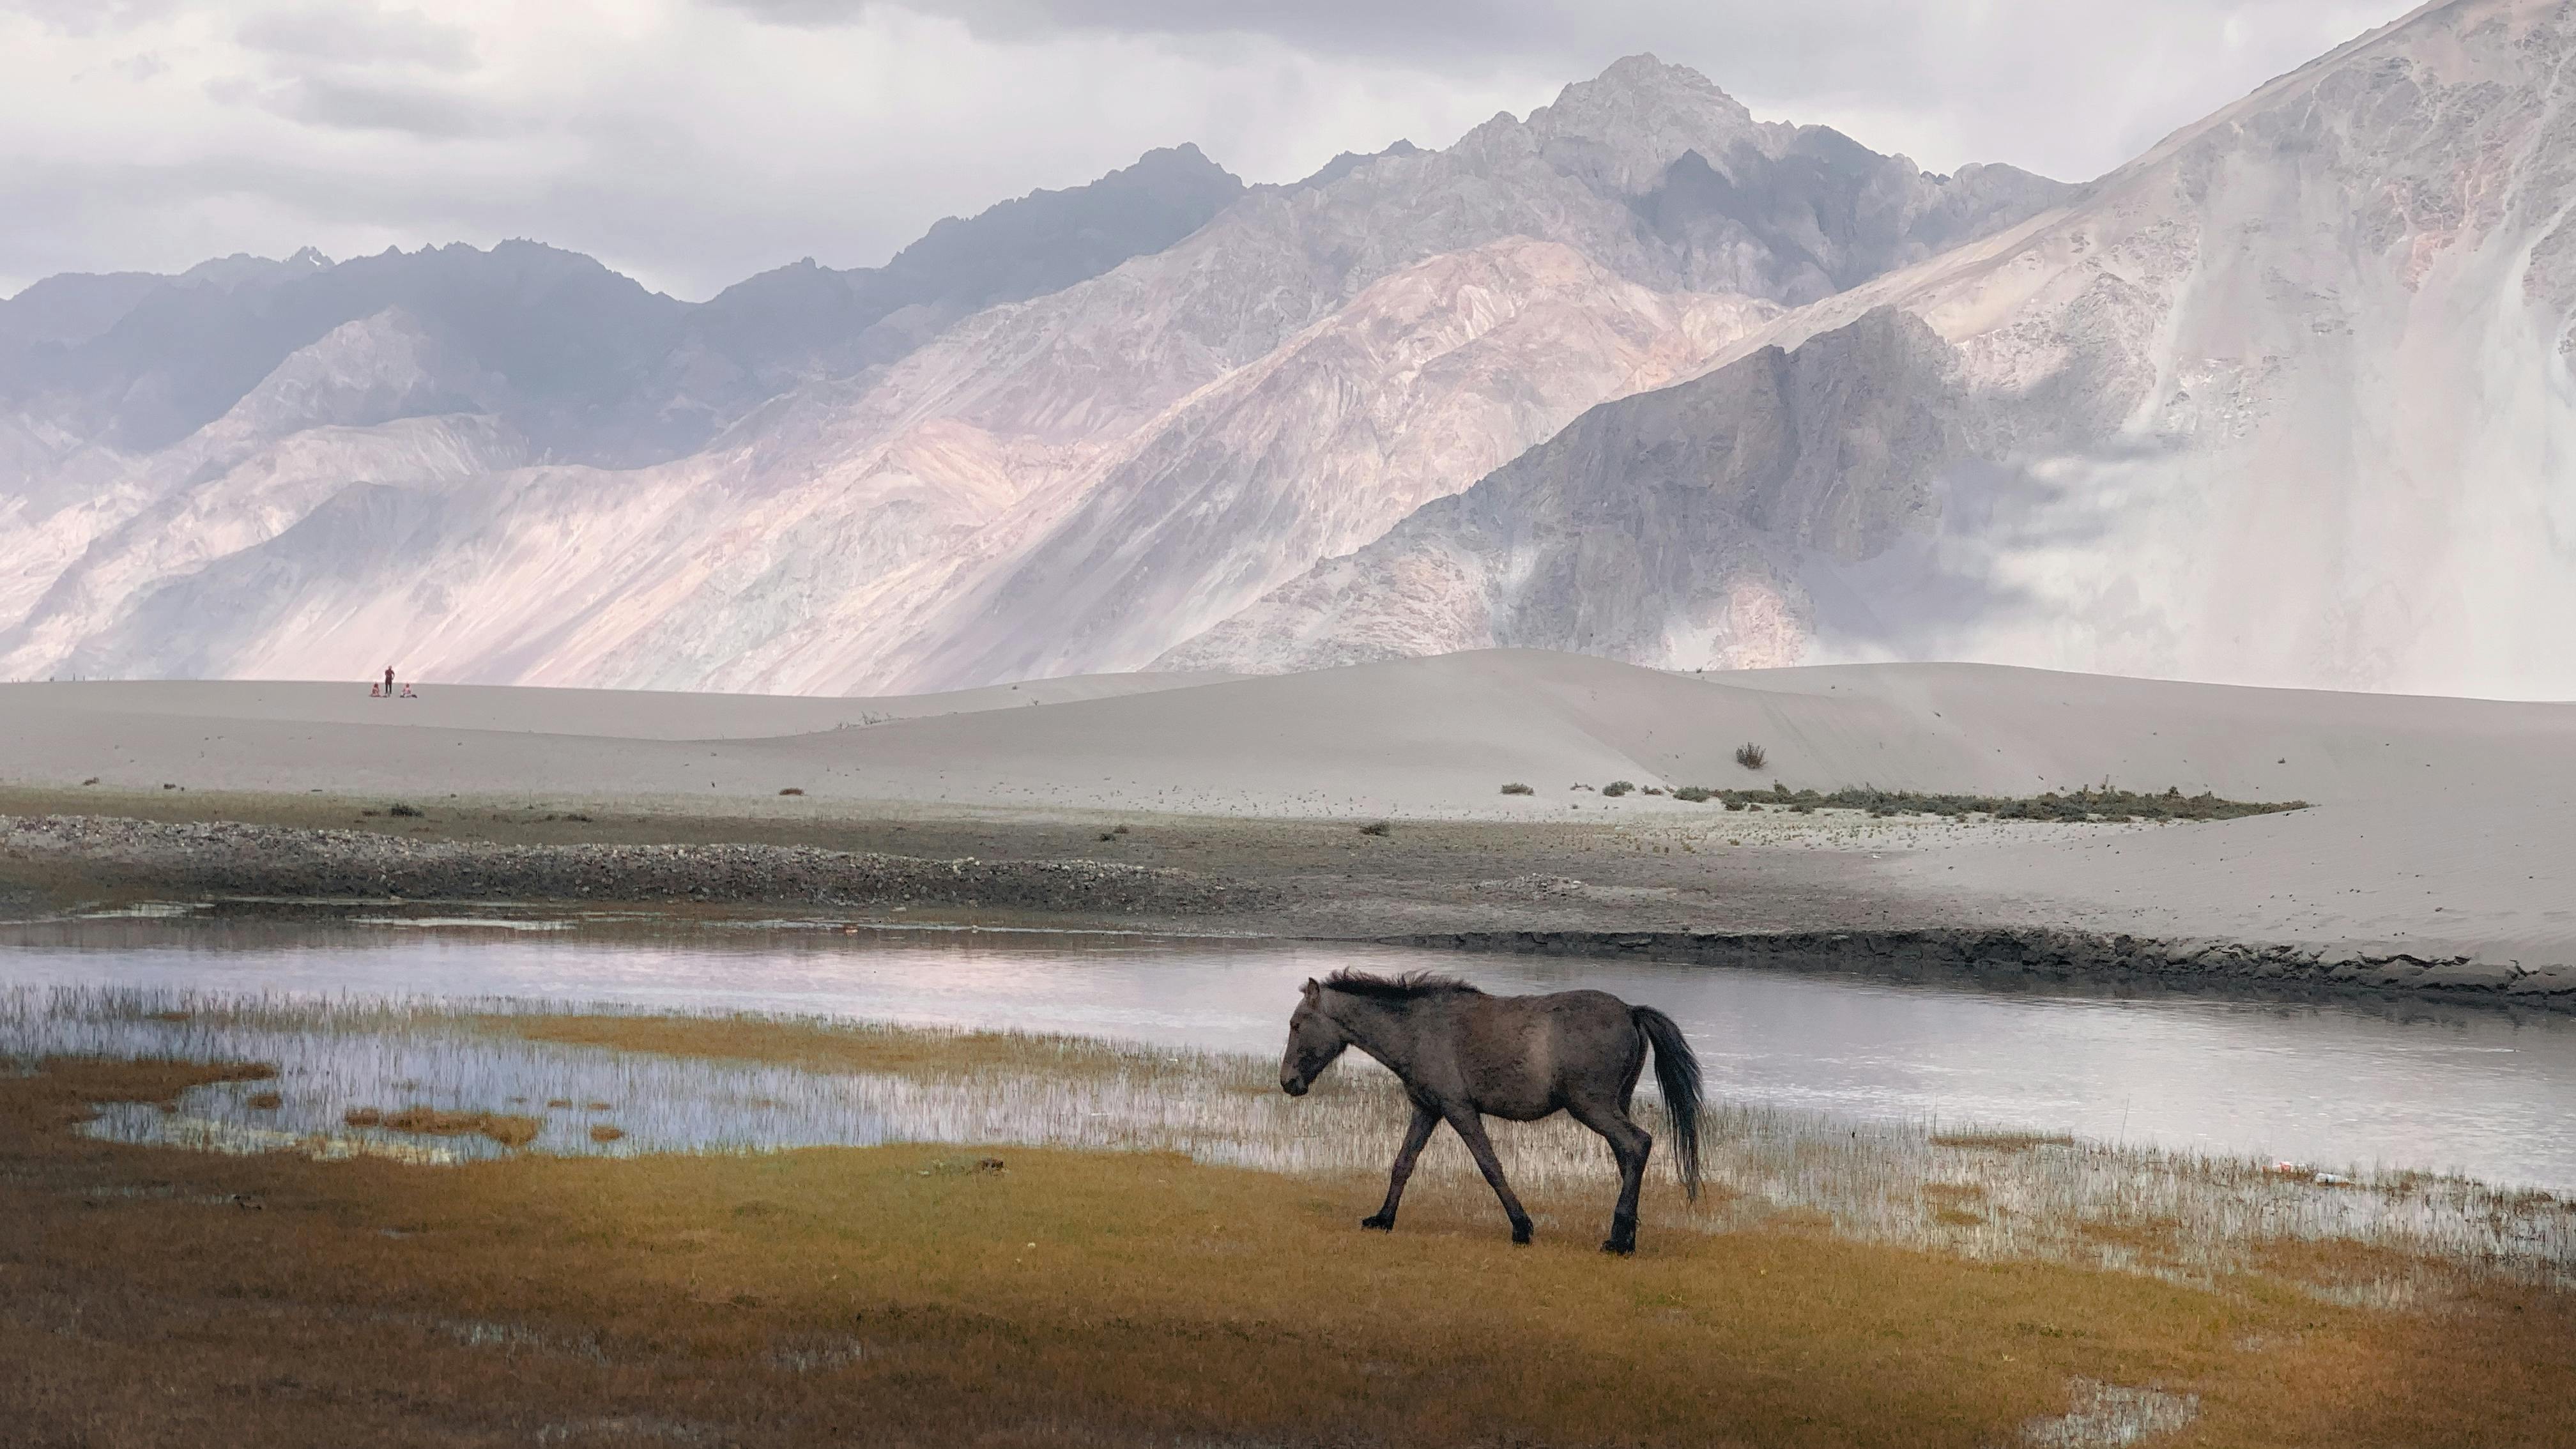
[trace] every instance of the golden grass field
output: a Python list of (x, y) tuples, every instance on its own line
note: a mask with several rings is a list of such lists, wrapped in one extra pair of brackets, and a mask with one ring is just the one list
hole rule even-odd
[[(1984, 1445), (2109, 1443), (2117, 1418), (2064, 1417), (2140, 1389), (2167, 1414), (2157, 1445), (2540, 1445), (2576, 1443), (2576, 1297), (2521, 1277), (2336, 1241), (2273, 1243), (2199, 1276), (1957, 1254), (1855, 1240), (1814, 1211), (1772, 1211), (1720, 1191), (1693, 1226), (1668, 1180), (1654, 1184), (1640, 1256), (1616, 1261), (1593, 1251), (1611, 1185), (1530, 1193), (1542, 1240), (1515, 1250), (1482, 1186), (1451, 1173), (1420, 1178), (1392, 1237), (1357, 1230), (1381, 1185), (1369, 1177), (1208, 1167), (1175, 1154), (948, 1145), (588, 1158), (519, 1153), (457, 1167), (190, 1152), (101, 1141), (76, 1130), (98, 1102), (159, 1100), (261, 1067), (52, 1058), (0, 1088), (0, 1440), (31, 1445), (923, 1444), (928, 1445)], [(487, 1018), (493, 1028), (589, 1047), (795, 1062), (817, 1069), (966, 1075), (993, 1067), (1101, 1070), (1078, 1044), (651, 1018)], [(2336, 1288), (2395, 1278), (2417, 1285), (2400, 1310)], [(1933, 1209), (1977, 1217), (1983, 1192), (1969, 1181), (1932, 1195)], [(2009, 1159), (2016, 1143), (1961, 1148)]]

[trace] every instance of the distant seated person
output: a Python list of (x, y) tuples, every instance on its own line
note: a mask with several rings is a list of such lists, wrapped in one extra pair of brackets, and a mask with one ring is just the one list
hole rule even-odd
[(383, 688), (375, 683), (371, 682), (370, 691), (370, 698), (376, 698), (383, 697)]
[(401, 688), (399, 697), (407, 699), (413, 699), (418, 697), (411, 683), (404, 683)]

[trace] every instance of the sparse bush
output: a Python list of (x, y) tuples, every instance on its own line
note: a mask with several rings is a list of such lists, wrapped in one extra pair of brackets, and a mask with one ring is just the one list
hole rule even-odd
[(1386, 821), (1377, 821), (1361, 827), (1359, 832), (1366, 836), (1385, 837), (1391, 836), (1392, 830), (1391, 823)]
[(1882, 790), (1872, 786), (1848, 787), (1831, 792), (1791, 790), (1776, 780), (1768, 790), (1717, 791), (1731, 809), (1785, 809), (1797, 814), (1822, 809), (1862, 810), (1875, 818), (1922, 814), (1961, 819), (1979, 813), (1998, 820), (2093, 822), (2176, 820), (2220, 820), (2307, 808), (2306, 802), (2260, 803), (2224, 800), (2210, 793), (2186, 797), (2176, 788), (2157, 795), (2135, 793), (2104, 786), (2023, 798), (1954, 795)]
[(623, 1129), (611, 1124), (601, 1123), (592, 1125), (588, 1130), (589, 1139), (593, 1142), (603, 1144), (621, 1139), (626, 1135)]
[(1704, 802), (1714, 797), (1715, 792), (1707, 788), (1693, 785), (1677, 788), (1671, 793), (1674, 799), (1692, 803)]
[(1767, 753), (1763, 747), (1757, 743), (1748, 742), (1738, 748), (1734, 756), (1735, 760), (1740, 766), (1749, 771), (1758, 771), (1764, 768), (1767, 761)]
[(806, 792), (800, 787), (786, 787), (778, 791), (779, 796), (803, 796)]
[(284, 1102), (280, 1093), (270, 1091), (254, 1094), (246, 1099), (246, 1106), (253, 1110), (266, 1111), (278, 1110)]
[(1650, 796), (1663, 796), (1667, 792), (1658, 787), (1647, 786), (1649, 787), (1643, 787), (1641, 793)]
[(1614, 781), (1603, 787), (1600, 793), (1607, 797), (1621, 797), (1634, 792), (1636, 788), (1633, 782), (1622, 779)]
[(406, 803), (399, 802), (387, 807), (386, 815), (398, 818), (420, 818), (424, 816), (423, 810)]
[(1505, 795), (1535, 795), (1534, 787), (1524, 783), (1514, 782), (1504, 784), (1499, 792)]

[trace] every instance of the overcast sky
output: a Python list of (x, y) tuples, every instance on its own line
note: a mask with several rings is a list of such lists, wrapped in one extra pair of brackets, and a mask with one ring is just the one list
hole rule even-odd
[(751, 272), (811, 255), (831, 266), (875, 265), (934, 221), (1036, 188), (1078, 184), (1153, 147), (1187, 140), (1250, 181), (1293, 179), (1342, 150), (1374, 150), (1399, 137), (1438, 147), (1500, 110), (1522, 114), (1622, 55), (1643, 50), (1697, 68), (1766, 118), (1828, 124), (1938, 170), (1987, 159), (2084, 180), (2261, 82), (2409, 9), (2407, 0), (1462, 0), (619, 0), (444, 0), (421, 6), (365, 0), (0, 0), (0, 296), (56, 270), (177, 269), (236, 250), (279, 256), (309, 242), (334, 256), (522, 235), (587, 252), (674, 295), (698, 299)]

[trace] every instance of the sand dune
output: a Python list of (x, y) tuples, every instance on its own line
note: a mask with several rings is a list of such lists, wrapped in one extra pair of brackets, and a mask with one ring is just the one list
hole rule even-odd
[[(1863, 857), (1875, 888), (1933, 909), (2150, 934), (2419, 947), (2495, 961), (2576, 959), (2576, 705), (2246, 689), (1963, 665), (1882, 665), (1679, 676), (1576, 655), (1499, 650), (1252, 680), (1100, 677), (890, 701), (431, 687), (421, 701), (369, 701), (362, 687), (207, 683), (0, 685), (0, 776), (14, 784), (112, 786), (745, 806), (798, 787), (798, 809), (1153, 811), (1226, 816), (1344, 816), (1614, 823)], [(2018, 795), (2095, 783), (2315, 803), (2307, 812), (2220, 824), (2035, 831), (1738, 815), (1642, 794), (1615, 802), (1571, 785), (1858, 784)], [(1770, 754), (1758, 775), (1731, 759), (1745, 741)], [(1531, 783), (1534, 796), (1501, 796), (1504, 781)]]

